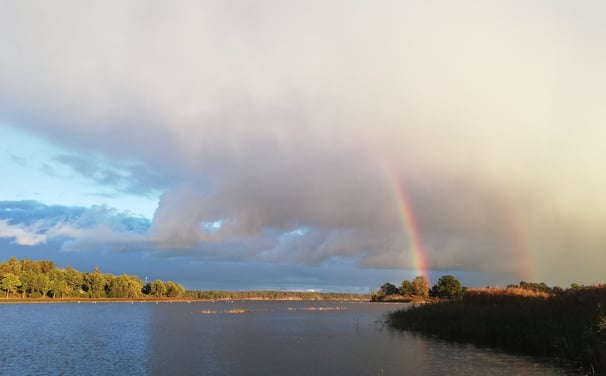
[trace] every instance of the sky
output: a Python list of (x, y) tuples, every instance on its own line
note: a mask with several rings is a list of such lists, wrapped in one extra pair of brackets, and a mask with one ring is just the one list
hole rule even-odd
[(606, 153), (602, 145), (606, 135), (606, 47), (605, 3), (598, 1), (275, 1), (18, 1), (0, 1), (0, 232), (0, 258), (51, 259), (61, 266), (177, 281), (192, 289), (276, 289), (366, 292), (422, 274), (434, 284), (441, 275), (453, 274), (468, 286), (503, 285), (524, 280), (563, 286), (604, 282), (606, 231)]

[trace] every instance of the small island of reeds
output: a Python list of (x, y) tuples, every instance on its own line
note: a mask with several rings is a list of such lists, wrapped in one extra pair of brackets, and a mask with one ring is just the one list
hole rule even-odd
[(544, 357), (554, 357), (578, 367), (582, 374), (606, 374), (606, 285), (584, 287), (573, 284), (571, 288), (564, 290), (558, 288), (545, 291), (538, 291), (522, 287), (467, 289), (458, 298), (443, 300), (434, 304), (427, 304), (416, 306), (410, 309), (393, 312), (388, 317), (388, 323), (392, 328), (423, 333), (437, 336), (441, 338), (500, 348), (507, 351), (529, 355)]

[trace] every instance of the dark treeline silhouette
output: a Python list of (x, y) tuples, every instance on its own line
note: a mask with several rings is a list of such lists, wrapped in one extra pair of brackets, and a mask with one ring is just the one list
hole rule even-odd
[(65, 269), (56, 267), (52, 261), (46, 260), (33, 261), (29, 259), (18, 260), (16, 257), (12, 257), (7, 261), (0, 263), (0, 289), (4, 294), (5, 298), (13, 297), (26, 298), (141, 298), (149, 297), (166, 298), (174, 298), (184, 296), (185, 290), (182, 285), (174, 282), (157, 280), (146, 284), (136, 276), (126, 274), (117, 276), (110, 274), (102, 273), (96, 268), (91, 272), (81, 272), (69, 266)]
[(541, 284), (523, 282), (518, 285), (511, 285), (507, 288), (495, 288), (467, 289), (460, 299), (447, 299), (435, 304), (426, 304), (406, 310), (397, 311), (389, 315), (388, 321), (391, 327), (402, 330), (411, 330), (438, 336), (448, 339), (469, 342), (501, 348), (510, 351), (530, 355), (556, 357), (574, 363), (585, 374), (606, 374), (606, 285), (586, 287), (573, 284), (569, 289), (553, 288)]
[(368, 301), (369, 295), (349, 293), (319, 292), (274, 291), (233, 291), (211, 290), (204, 290), (200, 291), (194, 290), (187, 290), (184, 296), (188, 298), (204, 300), (361, 300)]

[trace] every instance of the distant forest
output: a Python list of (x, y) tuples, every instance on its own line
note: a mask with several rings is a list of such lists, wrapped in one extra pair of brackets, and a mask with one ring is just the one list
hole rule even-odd
[(118, 298), (116, 299), (153, 297), (160, 298), (175, 298), (182, 297), (185, 293), (185, 288), (176, 282), (156, 280), (150, 283), (145, 283), (136, 276), (124, 274), (118, 276), (110, 274), (102, 273), (96, 268), (91, 272), (81, 272), (69, 266), (65, 269), (56, 267), (52, 261), (46, 260), (33, 261), (29, 259), (18, 260), (16, 257), (12, 257), (7, 261), (0, 263), (0, 289), (4, 294), (4, 298), (49, 298), (53, 299), (74, 298)]
[(341, 293), (329, 292), (316, 292), (306, 291), (302, 292), (290, 291), (232, 291), (210, 290), (196, 291), (198, 290), (188, 290), (183, 297), (200, 300), (359, 300), (368, 301), (371, 297), (367, 294)]

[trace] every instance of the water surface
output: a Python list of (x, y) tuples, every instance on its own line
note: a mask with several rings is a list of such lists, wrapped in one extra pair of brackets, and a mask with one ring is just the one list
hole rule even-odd
[(469, 345), (456, 344), (409, 333), (399, 333), (387, 329), (383, 321), (385, 312), (405, 306), (401, 305), (342, 302), (317, 302), (252, 301), (248, 302), (143, 303), (23, 304), (0, 305), (2, 320), (0, 328), (0, 375), (92, 374), (101, 375), (405, 375), (562, 375), (566, 372), (544, 361), (506, 354)]

